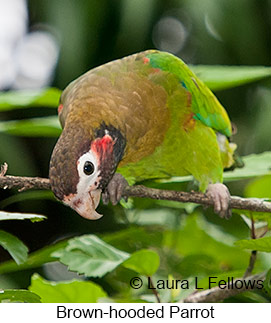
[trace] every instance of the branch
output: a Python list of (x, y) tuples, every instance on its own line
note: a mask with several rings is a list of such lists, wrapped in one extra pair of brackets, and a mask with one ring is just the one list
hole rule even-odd
[[(257, 281), (262, 280), (262, 281), (266, 278), (266, 273), (256, 274), (257, 275), (250, 276), (245, 279), (236, 279), (231, 283), (224, 289), (222, 289), (217, 286), (210, 289), (199, 292), (194, 293), (185, 298), (182, 302), (187, 303), (207, 303), (223, 301), (223, 300), (237, 295), (243, 292), (251, 290), (257, 290)], [(251, 284), (248, 282), (251, 281)], [(237, 281), (239, 282), (237, 285)]]
[[(197, 192), (183, 192), (179, 191), (165, 190), (150, 188), (140, 185), (136, 185), (134, 186), (128, 186), (125, 190), (123, 195), (127, 196), (136, 197), (141, 197), (162, 200), (169, 200), (183, 202), (190, 202), (209, 206), (213, 206), (213, 201), (203, 193)], [(230, 201), (230, 208), (250, 210), (260, 212), (271, 212), (271, 202), (266, 202), (261, 199), (251, 198), (243, 198), (235, 196), (231, 196)]]
[[(123, 195), (129, 197), (135, 197), (148, 198), (162, 200), (169, 200), (183, 202), (183, 203), (190, 202), (209, 206), (213, 206), (213, 201), (203, 193), (197, 192), (184, 192), (151, 188), (140, 185), (133, 186), (127, 186), (124, 190)], [(33, 177), (7, 176), (5, 174), (6, 170), (6, 166), (2, 166), (0, 174), (0, 188), (5, 189), (17, 189), (20, 191), (31, 189), (41, 189), (50, 190), (50, 184), (49, 179), (45, 178)], [(232, 196), (230, 200), (230, 208), (242, 209), (260, 212), (271, 212), (271, 202), (266, 202), (261, 199), (251, 198), (243, 198), (235, 196)]]
[[(249, 264), (243, 276), (243, 278), (246, 278), (251, 275), (252, 271), (253, 271), (257, 256), (257, 250), (252, 250), (250, 255)], [(256, 239), (257, 237), (256, 238), (255, 224), (253, 216), (251, 214), (251, 239)]]
[(0, 176), (0, 188), (5, 189), (17, 189), (20, 191), (22, 191), (30, 189), (42, 189), (49, 190), (50, 186), (49, 179), (45, 178), (33, 177), (29, 177), (9, 176)]

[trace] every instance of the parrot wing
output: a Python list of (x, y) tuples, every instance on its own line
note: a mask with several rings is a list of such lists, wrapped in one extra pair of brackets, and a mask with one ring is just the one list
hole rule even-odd
[(207, 126), (229, 137), (231, 136), (231, 124), (227, 113), (217, 99), (209, 89), (188, 67), (182, 60), (169, 53), (152, 50), (146, 52), (146, 56), (150, 61), (152, 67), (168, 72), (176, 76), (181, 84), (187, 91), (191, 93), (192, 97), (191, 107), (194, 114), (194, 118), (200, 121)]

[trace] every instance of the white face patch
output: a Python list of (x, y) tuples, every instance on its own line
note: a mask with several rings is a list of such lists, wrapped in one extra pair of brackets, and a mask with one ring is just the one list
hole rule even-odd
[[(98, 160), (95, 154), (91, 151), (89, 151), (80, 157), (77, 164), (77, 168), (79, 177), (79, 182), (77, 185), (77, 194), (78, 196), (82, 196), (86, 194), (91, 190), (92, 190), (96, 189), (99, 183), (99, 178), (100, 172), (98, 169), (99, 163), (98, 165)], [(86, 169), (89, 165), (93, 166), (93, 172), (89, 174), (87, 172), (86, 174)]]
[(96, 189), (99, 185), (100, 177), (99, 179), (100, 172), (98, 169), (98, 160), (95, 154), (91, 150), (80, 157), (77, 163), (77, 169), (79, 177), (79, 182), (77, 185), (77, 194), (70, 194), (69, 196), (65, 196), (63, 202), (71, 207), (79, 213), (83, 217), (89, 219), (99, 219), (102, 215), (95, 211), (100, 201), (101, 189)]

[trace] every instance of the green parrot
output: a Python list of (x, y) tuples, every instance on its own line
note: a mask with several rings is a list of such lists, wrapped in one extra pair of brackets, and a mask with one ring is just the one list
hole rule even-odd
[(210, 90), (188, 67), (182, 60), (169, 53), (156, 50), (147, 50), (106, 64), (91, 70), (69, 84), (63, 92), (60, 101), (58, 112), (63, 131), (56, 144), (51, 157), (49, 175), (52, 190), (57, 198), (74, 209), (82, 216), (89, 219), (97, 219), (102, 216), (95, 211), (100, 201), (101, 193), (105, 203), (111, 202), (116, 205), (121, 198), (124, 187), (146, 179), (165, 178), (192, 174), (199, 184), (199, 189), (204, 192), (213, 199), (215, 212), (225, 217), (229, 217), (229, 203), (230, 195), (227, 188), (222, 182), (223, 169), (233, 165), (233, 154), (236, 146), (227, 139), (231, 136), (231, 124), (227, 113)]

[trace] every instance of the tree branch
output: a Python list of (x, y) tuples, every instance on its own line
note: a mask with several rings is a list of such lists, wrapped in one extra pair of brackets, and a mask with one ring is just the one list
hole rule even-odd
[[(251, 290), (257, 290), (257, 281), (262, 280), (262, 281), (266, 278), (266, 273), (263, 273), (251, 276), (250, 276), (245, 279), (235, 279), (233, 282), (229, 284), (227, 288), (223, 289), (217, 286), (207, 290), (204, 290), (200, 292), (196, 292), (192, 294), (185, 298), (182, 302), (187, 303), (205, 303), (218, 302), (222, 301), (227, 298), (235, 296), (243, 292)], [(251, 284), (248, 284), (250, 280)], [(237, 283), (238, 280), (238, 285)]]
[[(257, 252), (256, 250), (252, 250), (250, 255), (249, 264), (244, 274), (243, 278), (246, 278), (251, 275), (252, 271), (253, 271), (257, 256)], [(255, 224), (253, 216), (251, 214), (251, 239), (256, 239)]]
[(0, 176), (0, 188), (5, 189), (17, 189), (20, 191), (22, 191), (30, 189), (42, 189), (49, 190), (50, 186), (49, 179), (45, 178), (34, 177), (30, 177), (10, 176)]
[[(213, 201), (208, 197), (204, 194), (199, 192), (183, 192), (179, 191), (165, 190), (150, 188), (140, 185), (133, 186), (129, 186), (125, 189), (124, 194), (125, 196), (140, 197), (156, 199), (163, 200), (169, 200), (183, 202), (190, 202), (209, 206), (213, 205)], [(243, 198), (235, 196), (231, 196), (230, 201), (230, 208), (250, 210), (260, 212), (271, 212), (271, 202), (266, 202), (261, 199), (251, 198)]]
[[(213, 201), (203, 193), (197, 192), (184, 192), (151, 188), (140, 185), (133, 186), (129, 186), (125, 188), (123, 195), (129, 197), (135, 197), (148, 198), (162, 200), (169, 200), (183, 202), (183, 203), (190, 202), (209, 206), (213, 206)], [(41, 189), (50, 190), (50, 183), (48, 178), (31, 177), (9, 176), (5, 175), (6, 170), (6, 166), (2, 166), (0, 174), (0, 188), (5, 189), (17, 189), (20, 191), (31, 189)], [(251, 198), (243, 198), (235, 196), (231, 196), (230, 203), (231, 208), (248, 210), (260, 212), (271, 212), (271, 202), (266, 202), (261, 199)]]

